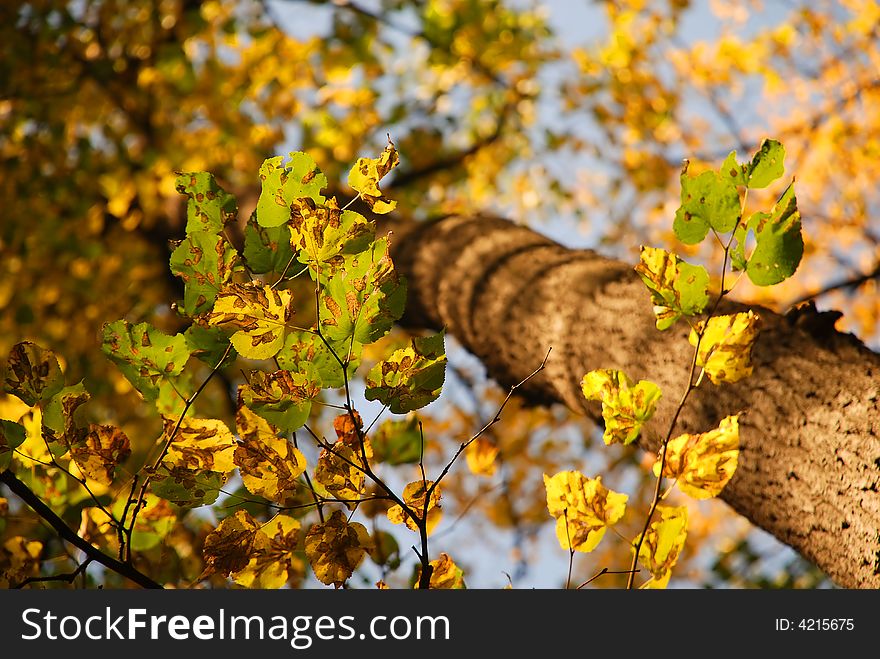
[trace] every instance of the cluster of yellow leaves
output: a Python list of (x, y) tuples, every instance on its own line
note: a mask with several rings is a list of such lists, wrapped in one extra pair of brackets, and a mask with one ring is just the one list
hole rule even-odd
[[(424, 520), (427, 534), (431, 534), (442, 518), (442, 511), (439, 504), (441, 496), (441, 489), (431, 480), (419, 480), (410, 483), (404, 488), (402, 500), (419, 521)], [(418, 532), (419, 528), (418, 524), (411, 515), (406, 512), (401, 505), (396, 504), (387, 511), (387, 517), (393, 524), (405, 524), (408, 529)]]
[(594, 479), (586, 477), (578, 471), (563, 471), (549, 478), (545, 473), (544, 478), (548, 510), (556, 520), (556, 534), (562, 549), (584, 552), (590, 552), (600, 543), (607, 528), (615, 524), (624, 516), (628, 495), (610, 490), (602, 485), (600, 476)]

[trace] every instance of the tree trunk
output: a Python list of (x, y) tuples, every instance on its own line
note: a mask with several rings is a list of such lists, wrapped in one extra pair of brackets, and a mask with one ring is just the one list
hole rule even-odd
[[(393, 225), (392, 257), (409, 284), (406, 326), (447, 329), (484, 363), (491, 377), (506, 387), (518, 381), (538, 366), (550, 346), (553, 350), (545, 371), (529, 383), (524, 394), (537, 403), (559, 402), (599, 419), (599, 405), (585, 400), (579, 388), (582, 375), (593, 368), (618, 368), (634, 379), (649, 379), (661, 385), (664, 394), (655, 416), (639, 441), (643, 449), (654, 452), (684, 389), (692, 354), (685, 322), (663, 333), (655, 329), (649, 293), (629, 264), (605, 258), (589, 250), (569, 250), (528, 229), (497, 218), (451, 217), (433, 223)], [(818, 565), (842, 587), (880, 588), (880, 357), (851, 336), (832, 329), (837, 313), (818, 313), (811, 309), (781, 315), (755, 306), (763, 326), (753, 353), (754, 375), (734, 385), (704, 382), (689, 400), (674, 433), (709, 431), (725, 416), (740, 412), (741, 450), (738, 469), (721, 496), (735, 510)], [(733, 302), (721, 305), (720, 313), (746, 308)]]

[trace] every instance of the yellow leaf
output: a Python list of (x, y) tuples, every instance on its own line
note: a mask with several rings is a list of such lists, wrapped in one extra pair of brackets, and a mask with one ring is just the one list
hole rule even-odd
[[(426, 530), (430, 536), (443, 515), (439, 505), (441, 494), (439, 486), (433, 489), (428, 498), (427, 494), (434, 482), (418, 480), (410, 483), (404, 488), (403, 500), (419, 520), (425, 519), (427, 497), (427, 507)], [(410, 530), (418, 532), (419, 528), (415, 521), (408, 515), (400, 505), (394, 505), (387, 512), (387, 518), (394, 524), (405, 524)]]
[[(760, 328), (760, 317), (749, 311), (732, 315), (719, 316), (710, 318), (707, 325), (701, 323), (700, 328), (705, 327), (698, 351), (697, 365), (703, 368), (712, 382), (716, 384), (723, 382), (734, 383), (752, 374), (753, 367), (751, 361), (752, 348)], [(697, 333), (692, 330), (689, 337), (691, 345), (697, 346)]]
[[(440, 558), (430, 562), (429, 564), (432, 568), (429, 589), (466, 589), (466, 585), (463, 578), (463, 571), (458, 567), (455, 564), (448, 554), (441, 553)], [(415, 586), (418, 590), (421, 576), (421, 569), (418, 569)]]
[(38, 541), (33, 541), (21, 536), (13, 536), (5, 541), (0, 549), (0, 588), (9, 588), (17, 585), (28, 577), (38, 575), (40, 562), (39, 558), (43, 547), (42, 543)]
[(349, 172), (348, 182), (351, 187), (357, 191), (375, 213), (382, 214), (392, 211), (396, 206), (396, 202), (385, 198), (378, 185), (379, 181), (392, 169), (398, 164), (399, 158), (395, 146), (390, 141), (378, 159), (360, 158)]
[[(671, 574), (671, 570), (677, 561), (684, 546), (687, 533), (688, 513), (687, 507), (658, 506), (655, 512), (655, 517), (652, 521), (639, 551), (639, 561), (651, 574), (652, 578), (644, 584), (641, 588), (665, 588), (668, 583)], [(639, 541), (637, 537), (634, 546)]]
[(372, 545), (372, 541), (365, 527), (358, 522), (348, 523), (342, 511), (337, 510), (323, 523), (313, 525), (307, 534), (305, 540), (305, 551), (316, 577), (320, 581), (327, 585), (333, 584), (337, 589), (348, 579), (363, 560)]
[(602, 413), (605, 424), (603, 439), (607, 446), (617, 442), (628, 444), (637, 438), (643, 424), (649, 420), (655, 411), (657, 402), (661, 396), (660, 388), (650, 381), (642, 380), (635, 384), (621, 370), (598, 369), (587, 373), (582, 380), (583, 395), (589, 400), (597, 400), (602, 402)]
[(565, 471), (556, 474), (552, 477), (544, 476), (548, 510), (557, 521), (556, 534), (562, 548), (585, 552), (590, 552), (599, 544), (607, 528), (621, 519), (624, 513), (628, 496), (608, 489), (601, 484), (601, 477), (591, 479), (576, 471)]
[[(663, 472), (663, 476), (676, 479), (679, 489), (684, 493), (697, 499), (706, 499), (717, 496), (731, 479), (737, 467), (739, 447), (738, 415), (723, 418), (717, 429), (697, 435), (684, 434), (670, 441), (667, 445)], [(660, 475), (660, 460), (654, 464), (653, 470), (656, 477)]]
[(118, 549), (118, 536), (111, 519), (104, 511), (96, 507), (82, 508), (78, 535), (94, 546), (106, 552), (115, 553)]
[(104, 485), (110, 485), (113, 479), (115, 466), (122, 463), (131, 453), (128, 439), (121, 429), (113, 426), (92, 424), (84, 440), (71, 445), (70, 450), (71, 457), (84, 475)]
[(497, 469), (496, 459), (499, 453), (499, 449), (497, 445), (487, 438), (480, 437), (467, 447), (465, 454), (468, 467), (471, 472), (476, 475), (481, 475), (490, 476), (494, 475)]
[(350, 510), (354, 510), (365, 492), (365, 474), (364, 455), (369, 462), (373, 455), (372, 447), (368, 439), (364, 436), (362, 448), (360, 430), (362, 423), (359, 413), (353, 412), (354, 420), (350, 414), (339, 415), (334, 420), (334, 428), (339, 439), (332, 445), (331, 450), (324, 449), (320, 455), (314, 475), (316, 482), (324, 487), (330, 496), (344, 501)]
[(218, 294), (212, 311), (206, 315), (209, 326), (238, 329), (231, 337), (232, 344), (241, 356), (251, 359), (268, 359), (276, 355), (283, 346), (292, 312), (290, 307), (291, 293), (286, 290), (274, 290), (268, 285), (256, 282), (245, 284), (230, 283), (223, 286)]
[(382, 580), (380, 580), (375, 583), (377, 589), (381, 590), (385, 590), (389, 589), (388, 585)]
[[(222, 420), (184, 418), (162, 464), (169, 467), (178, 467), (196, 471), (209, 471), (227, 474), (236, 468), (233, 460), (235, 445), (233, 434)], [(174, 421), (165, 419), (165, 438), (169, 437), (173, 431)]]
[(304, 574), (304, 564), (295, 554), (297, 547), (297, 535), (301, 524), (294, 518), (284, 515), (277, 515), (258, 530), (252, 556), (244, 568), (230, 575), (237, 584), (250, 588), (271, 589), (281, 588), (292, 579), (300, 579)]
[(234, 451), (233, 460), (240, 470), (243, 483), (249, 492), (275, 502), (283, 506), (288, 504), (295, 494), (297, 487), (297, 478), (306, 470), (306, 460), (302, 453), (286, 439), (278, 437), (276, 429), (267, 421), (245, 406), (241, 406), (236, 416), (236, 426), (241, 440)]

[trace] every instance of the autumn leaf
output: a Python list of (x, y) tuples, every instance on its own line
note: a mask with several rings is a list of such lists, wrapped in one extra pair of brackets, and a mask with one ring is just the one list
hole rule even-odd
[(494, 475), (497, 470), (497, 464), (496, 460), (499, 453), (499, 449), (496, 443), (485, 437), (479, 437), (468, 446), (465, 451), (466, 462), (471, 473), (477, 475), (490, 476)]
[(44, 404), (42, 418), (42, 433), (48, 442), (56, 442), (58, 446), (52, 448), (57, 457), (67, 451), (70, 445), (82, 441), (89, 430), (75, 420), (75, 414), (80, 407), (90, 399), (90, 395), (81, 381), (80, 383), (63, 388)]
[(388, 359), (377, 363), (366, 376), (366, 387), (365, 397), (369, 400), (376, 400), (389, 407), (392, 413), (401, 414), (421, 408), (438, 398), (445, 378), (446, 357), (444, 343), (444, 332), (431, 336), (413, 338), (409, 347), (395, 351)]
[(16, 535), (5, 540), (0, 550), (0, 588), (8, 589), (16, 586), (27, 578), (39, 575), (40, 557), (43, 551), (43, 545), (40, 541), (31, 540), (22, 536)]
[(360, 343), (324, 341), (315, 331), (295, 331), (289, 333), (281, 350), (276, 356), (280, 368), (305, 375), (313, 384), (322, 388), (338, 388), (344, 385), (345, 379), (340, 361), (345, 361), (349, 379), (352, 379), (359, 364), (359, 355), (362, 347)]
[(725, 176), (713, 171), (706, 171), (696, 176), (692, 176), (687, 173), (687, 163), (680, 176), (681, 188), (681, 205), (675, 215), (673, 226), (676, 237), (686, 244), (696, 244), (703, 240), (711, 228), (720, 233), (732, 231), (740, 220), (741, 212), (741, 202), (736, 186), (729, 176)]
[(27, 434), (25, 427), (18, 423), (10, 420), (4, 420), (0, 419), (0, 471), (8, 469), (12, 461), (13, 451), (25, 441)]
[(282, 155), (266, 159), (261, 166), (259, 172), (262, 187), (256, 210), (256, 219), (260, 226), (269, 228), (281, 226), (289, 221), (292, 203), (301, 198), (310, 198), (320, 204), (326, 200), (320, 193), (327, 184), (326, 176), (320, 172), (311, 156), (302, 152), (291, 152), (289, 156), (290, 160), (285, 166)]
[[(135, 551), (146, 551), (158, 545), (163, 541), (179, 522), (179, 512), (170, 502), (147, 491), (142, 506), (139, 510), (130, 540), (131, 549)], [(128, 499), (123, 495), (115, 501), (112, 510), (117, 519), (121, 519)]]
[(598, 545), (604, 535), (606, 528), (614, 524), (622, 518), (628, 496), (605, 488), (601, 483), (601, 477), (591, 479), (576, 471), (563, 471), (551, 477), (544, 475), (548, 511), (557, 520), (556, 535), (562, 548), (583, 552), (590, 552)]
[[(697, 499), (706, 499), (717, 496), (731, 479), (737, 467), (739, 448), (738, 414), (724, 418), (717, 428), (711, 431), (695, 435), (684, 434), (668, 442), (662, 476), (676, 479), (676, 483), (682, 492)], [(653, 467), (654, 475), (660, 477), (660, 460)]]
[(324, 487), (330, 495), (344, 502), (350, 510), (355, 510), (358, 501), (364, 497), (366, 479), (364, 457), (369, 461), (373, 454), (370, 442), (365, 436), (361, 447), (361, 437), (358, 431), (362, 425), (362, 420), (356, 412), (352, 422), (352, 415), (344, 414), (336, 417), (333, 424), (337, 434), (337, 441), (331, 446), (322, 450), (315, 471), (315, 481)]
[(278, 437), (277, 429), (244, 405), (239, 408), (236, 418), (236, 424), (240, 440), (234, 451), (233, 462), (239, 467), (244, 485), (251, 493), (265, 498), (281, 505), (288, 505), (288, 500), (293, 497), (297, 489), (297, 479), (306, 469), (306, 460), (302, 453), (285, 438)]
[(256, 370), (251, 372), (248, 384), (241, 385), (239, 391), (241, 400), (253, 411), (288, 434), (300, 428), (308, 419), (313, 400), (317, 398), (321, 388), (314, 384), (306, 375), (282, 370), (271, 373)]
[(216, 182), (212, 174), (205, 172), (181, 173), (177, 178), (175, 184), (178, 192), (187, 196), (187, 218), (186, 233), (205, 232), (212, 234), (219, 234), (227, 224), (234, 220), (237, 211), (235, 198), (223, 190)]
[(367, 249), (374, 239), (375, 231), (373, 224), (361, 215), (353, 211), (340, 209), (334, 197), (323, 204), (318, 204), (313, 199), (306, 197), (296, 200), (292, 203), (290, 224), (290, 241), (292, 246), (298, 253), (298, 260), (309, 267), (310, 274), (314, 280), (323, 282), (338, 271), (345, 263), (343, 256), (347, 254), (357, 254)]
[(114, 426), (91, 424), (84, 440), (70, 445), (70, 451), (71, 457), (83, 474), (87, 477), (105, 485), (110, 485), (113, 480), (115, 467), (125, 461), (131, 452), (128, 438), (122, 430)]
[(618, 442), (628, 445), (638, 437), (642, 426), (652, 417), (661, 394), (659, 387), (651, 381), (642, 380), (635, 384), (621, 370), (599, 369), (588, 372), (582, 380), (582, 389), (586, 399), (601, 401), (605, 426), (603, 437), (606, 446)]
[[(687, 532), (688, 518), (688, 510), (686, 506), (676, 507), (658, 505), (654, 517), (645, 535), (639, 553), (639, 562), (648, 569), (652, 578), (643, 584), (641, 588), (666, 588), (671, 575), (671, 570), (676, 563), (684, 546)], [(638, 542), (637, 537), (633, 544), (634, 547)]]
[(3, 380), (3, 391), (15, 395), (31, 407), (41, 401), (48, 400), (64, 387), (64, 378), (56, 357), (52, 351), (30, 342), (21, 342), (14, 345), (9, 354)]
[(411, 415), (407, 418), (402, 420), (394, 419), (385, 419), (372, 434), (371, 443), (374, 453), (376, 462), (392, 465), (417, 463), (422, 455), (422, 439), (419, 427), (419, 420), (415, 415)]
[[(434, 481), (426, 481), (418, 480), (405, 485), (402, 500), (419, 520), (426, 520), (426, 530), (429, 536), (442, 518), (442, 511), (439, 504), (441, 496), (440, 486), (434, 487)], [(418, 532), (419, 527), (409, 514), (405, 512), (401, 505), (396, 504), (387, 511), (387, 517), (393, 524), (405, 524), (410, 530)], [(424, 516), (427, 511), (427, 518)]]
[(286, 224), (273, 227), (267, 227), (259, 225), (256, 220), (256, 215), (252, 214), (245, 227), (243, 256), (249, 270), (255, 274), (262, 274), (271, 272), (282, 273), (294, 259), (295, 253), (291, 245), (290, 230)]
[[(753, 368), (751, 360), (752, 349), (760, 328), (760, 317), (751, 311), (728, 315), (711, 317), (707, 323), (701, 322), (697, 328), (702, 331), (697, 358), (697, 365), (703, 368), (712, 382), (717, 385), (722, 382), (733, 383), (751, 375)], [(696, 346), (698, 342), (697, 332), (692, 330), (689, 336), (690, 344)]]
[(657, 329), (664, 330), (670, 327), (683, 315), (691, 316), (703, 311), (709, 300), (708, 288), (709, 284), (709, 276), (704, 267), (691, 265), (681, 259), (677, 255), (662, 249), (642, 246), (640, 256), (640, 262), (635, 268), (650, 291), (654, 308)]
[[(445, 553), (441, 553), (439, 558), (429, 563), (432, 568), (429, 589), (466, 589), (466, 585), (463, 577), (463, 572), (453, 561), (449, 555)], [(415, 588), (419, 589), (421, 578), (421, 565), (417, 572), (415, 584)]]
[(257, 533), (253, 552), (247, 564), (243, 569), (233, 572), (231, 576), (234, 582), (247, 588), (279, 589), (291, 580), (299, 580), (304, 574), (304, 564), (296, 554), (298, 533), (300, 529), (300, 523), (292, 517), (278, 514), (261, 526)]
[(241, 356), (251, 359), (269, 359), (279, 352), (284, 343), (285, 336), (293, 313), (290, 307), (291, 294), (288, 290), (274, 290), (268, 285), (254, 282), (246, 284), (231, 283), (224, 286), (218, 295), (212, 312), (207, 315), (207, 321), (210, 326), (236, 330), (231, 337), (232, 344)]
[(245, 569), (254, 553), (266, 545), (266, 535), (260, 533), (260, 525), (247, 511), (239, 510), (227, 517), (205, 538), (202, 552), (205, 568), (198, 580), (201, 580), (212, 574), (217, 573), (227, 576), (231, 573)]
[(359, 193), (360, 197), (365, 200), (373, 212), (379, 214), (384, 214), (394, 210), (397, 202), (386, 198), (379, 188), (378, 184), (381, 179), (399, 163), (399, 156), (393, 143), (389, 139), (389, 143), (385, 148), (379, 158), (374, 159), (366, 158), (359, 158), (355, 165), (351, 168), (348, 179), (349, 186)]
[(210, 310), (223, 285), (229, 282), (238, 263), (238, 254), (222, 234), (199, 231), (188, 234), (174, 250), (170, 258), (170, 268), (172, 273), (184, 281), (184, 299), (183, 310), (190, 316), (195, 316)]
[(336, 510), (325, 522), (314, 524), (308, 532), (305, 539), (305, 552), (317, 579), (326, 585), (332, 584), (339, 589), (360, 564), (372, 546), (372, 542), (365, 527), (357, 522), (349, 523), (342, 511)]

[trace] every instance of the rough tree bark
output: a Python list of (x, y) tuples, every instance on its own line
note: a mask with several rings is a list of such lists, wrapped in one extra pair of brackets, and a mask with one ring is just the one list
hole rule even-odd
[[(528, 229), (498, 218), (451, 217), (433, 223), (385, 225), (394, 230), (392, 258), (409, 283), (406, 326), (446, 329), (482, 360), (493, 379), (509, 387), (537, 367), (549, 347), (553, 349), (546, 370), (530, 383), (526, 395), (536, 402), (559, 402), (599, 419), (599, 404), (586, 402), (579, 389), (583, 374), (593, 368), (621, 368), (632, 378), (654, 380), (666, 393), (640, 444), (646, 451), (657, 451), (660, 429), (668, 428), (672, 413), (684, 388), (692, 351), (684, 322), (665, 332), (656, 331), (648, 293), (630, 265), (584, 250), (569, 250)], [(832, 326), (838, 315), (796, 310), (784, 316), (754, 306), (764, 322), (754, 351), (754, 375), (734, 385), (715, 386), (707, 382), (694, 393), (677, 425), (676, 432), (701, 432), (713, 428), (722, 417), (741, 411), (741, 451), (738, 469), (721, 496), (733, 509), (816, 563), (839, 585), (850, 588), (880, 588), (880, 356)], [(727, 302), (720, 312), (740, 310), (745, 306)]]

